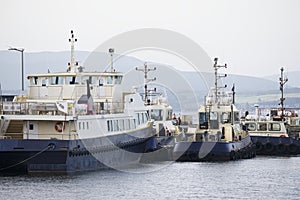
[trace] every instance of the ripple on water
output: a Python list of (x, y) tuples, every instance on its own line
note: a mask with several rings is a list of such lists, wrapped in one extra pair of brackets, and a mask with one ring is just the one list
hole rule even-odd
[[(27, 175), (19, 176), (4, 176), (0, 177), (0, 195), (6, 199), (101, 199), (190, 199), (294, 199), (298, 199), (300, 194), (298, 187), (300, 184), (300, 179), (298, 174), (298, 170), (300, 163), (300, 157), (257, 157), (254, 159), (242, 160), (234, 162), (212, 163), (160, 163), (140, 166), (136, 169), (124, 170), (127, 171), (106, 170), (94, 172), (71, 175), (41, 176), (42, 175), (34, 176)], [(137, 171), (139, 173), (131, 173)]]

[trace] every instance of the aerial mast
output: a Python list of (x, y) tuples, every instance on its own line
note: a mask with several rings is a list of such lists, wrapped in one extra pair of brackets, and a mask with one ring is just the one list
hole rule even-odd
[(155, 81), (156, 79), (155, 77), (151, 79), (148, 78), (148, 72), (153, 71), (157, 70), (156, 69), (156, 67), (152, 68), (149, 68), (147, 64), (147, 61), (146, 63), (145, 61), (144, 66), (145, 67), (141, 68), (136, 67), (137, 72), (138, 71), (142, 71), (144, 74), (144, 94), (145, 94), (144, 98), (145, 104), (148, 104), (148, 92), (151, 90), (148, 90), (147, 84), (152, 81)]
[(69, 70), (68, 71), (72, 72), (76, 72), (76, 66), (78, 65), (77, 61), (75, 64), (74, 50), (75, 42), (77, 42), (77, 40), (78, 39), (74, 38), (73, 30), (71, 30), (71, 39), (70, 37), (69, 41), (71, 44), (71, 60), (69, 64), (68, 62), (69, 66)]
[(284, 86), (283, 88), (284, 84), (288, 81), (288, 78), (284, 78), (283, 75), (284, 68), (283, 67), (279, 70), (281, 71), (281, 75), (279, 79), (279, 80), (281, 95), (280, 101), (279, 105), (281, 105), (281, 119), (283, 122), (284, 114), (284, 99), (285, 101), (284, 94)]
[(113, 59), (114, 49), (112, 48), (110, 48), (109, 51), (111, 59), (110, 62), (110, 67), (112, 73), (114, 71), (113, 66)]
[(227, 64), (222, 65), (218, 65), (217, 62), (218, 62), (218, 58), (216, 58), (214, 59), (214, 63), (215, 79), (215, 103), (219, 102), (218, 101), (218, 89), (222, 88), (226, 88), (228, 86), (226, 85), (223, 87), (219, 87), (218, 84), (218, 79), (220, 79), (228, 76), (227, 75), (227, 74), (222, 75), (218, 75), (218, 69), (223, 67), (226, 68), (227, 68)]

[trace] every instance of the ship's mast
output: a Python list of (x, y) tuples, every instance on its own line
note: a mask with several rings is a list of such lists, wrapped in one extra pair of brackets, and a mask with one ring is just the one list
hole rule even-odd
[(227, 75), (227, 74), (222, 75), (218, 75), (218, 69), (223, 67), (226, 68), (227, 68), (227, 64), (222, 65), (218, 65), (217, 62), (218, 62), (218, 58), (216, 58), (214, 59), (214, 63), (215, 79), (215, 103), (218, 103), (218, 89), (225, 88), (228, 86), (226, 85), (223, 87), (219, 87), (218, 84), (218, 79), (220, 79), (228, 76)]
[(148, 92), (152, 91), (148, 89), (147, 84), (152, 81), (155, 81), (156, 79), (155, 77), (151, 79), (148, 78), (148, 72), (153, 71), (157, 70), (156, 69), (156, 67), (152, 68), (149, 68), (146, 62), (144, 63), (144, 68), (140, 68), (136, 67), (137, 72), (138, 71), (142, 71), (144, 74), (144, 96), (145, 94), (144, 98), (145, 104), (148, 104)]
[(76, 68), (78, 64), (76, 62), (75, 64), (74, 49), (74, 45), (76, 41), (77, 43), (77, 39), (75, 38), (74, 37), (73, 30), (71, 30), (71, 39), (70, 37), (69, 41), (71, 44), (71, 60), (69, 64), (69, 70), (67, 71), (72, 72), (76, 72), (77, 70)]
[(288, 81), (288, 78), (284, 78), (283, 75), (283, 71), (284, 71), (283, 67), (279, 70), (281, 71), (281, 75), (279, 79), (280, 88), (281, 94), (280, 102), (279, 105), (281, 105), (281, 119), (283, 122), (284, 114), (284, 99), (285, 101), (284, 94), (284, 86), (283, 88), (284, 84)]
[(114, 49), (112, 48), (110, 48), (109, 51), (111, 59), (110, 64), (110, 68), (112, 73), (114, 71), (113, 66), (113, 59)]

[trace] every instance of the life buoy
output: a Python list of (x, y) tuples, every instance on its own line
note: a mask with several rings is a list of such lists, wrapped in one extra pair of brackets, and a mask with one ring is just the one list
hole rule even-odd
[(64, 128), (64, 123), (62, 122), (56, 122), (54, 128), (55, 126), (55, 130), (60, 133), (64, 130), (65, 126)]
[(266, 151), (270, 153), (271, 152), (273, 151), (274, 147), (272, 143), (269, 142), (264, 145)]

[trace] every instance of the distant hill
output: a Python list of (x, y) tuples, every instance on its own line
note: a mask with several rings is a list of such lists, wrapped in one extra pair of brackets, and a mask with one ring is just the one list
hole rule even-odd
[[(182, 106), (188, 106), (191, 98), (190, 93), (187, 89), (191, 87), (196, 96), (198, 103), (203, 103), (203, 99), (207, 94), (208, 90), (214, 85), (214, 74), (205, 72), (200, 73), (176, 70), (170, 66), (156, 63), (151, 63), (158, 68), (156, 71), (149, 74), (150, 78), (156, 77), (158, 83), (165, 87), (172, 87), (169, 96), (171, 101), (175, 102), (178, 96), (184, 97), (185, 101)], [(274, 105), (278, 104), (279, 94), (280, 94), (278, 80), (279, 74), (261, 78), (242, 75), (237, 75), (229, 74), (226, 78), (222, 79), (222, 84), (226, 85), (229, 91), (235, 83), (236, 98), (239, 103), (248, 105), (256, 103), (269, 105), (270, 104)], [(62, 72), (67, 70), (67, 64), (70, 60), (70, 51), (63, 51), (61, 52), (47, 52), (25, 53), (24, 59), (25, 63), (25, 75), (35, 73), (44, 73), (48, 71), (54, 72), (58, 71)], [(21, 63), (20, 65), (21, 56), (19, 52), (9, 51), (0, 51), (0, 66), (3, 73), (0, 73), (0, 81), (2, 90), (6, 91), (19, 90), (21, 85)], [(114, 66), (117, 71), (121, 71), (125, 74), (124, 79), (128, 85), (128, 89), (132, 86), (143, 86), (143, 74), (140, 72), (136, 72), (135, 67), (143, 67), (144, 61), (128, 56), (121, 56), (115, 55), (118, 59), (114, 62)], [(76, 61), (88, 71), (101, 71), (110, 70), (110, 57), (107, 53), (95, 52), (91, 53), (86, 51), (76, 51), (75, 54)], [(285, 92), (288, 96), (287, 103), (296, 104), (300, 101), (300, 71), (295, 72), (289, 72), (287, 75), (289, 79), (287, 87), (285, 87)], [(25, 79), (25, 85), (27, 85), (27, 79)]]
[[(299, 87), (300, 89), (300, 71), (288, 71), (284, 73), (285, 77), (289, 78), (288, 79), (287, 85), (291, 87)], [(280, 73), (268, 76), (262, 77), (265, 79), (278, 82), (280, 74), (278, 74)]]
[[(255, 95), (259, 94), (272, 93), (278, 90), (278, 83), (273, 81), (264, 79), (262, 78), (239, 75), (228, 74), (226, 78), (220, 79), (223, 84), (223, 85), (227, 85), (228, 90), (232, 89), (233, 84), (235, 84), (235, 89), (236, 93), (241, 94)], [(199, 75), (198, 75), (194, 72), (182, 72), (187, 78), (187, 79), (191, 81), (192, 85), (196, 86), (199, 85)], [(214, 74), (204, 73), (202, 73), (203, 77), (205, 77), (209, 85), (212, 87), (214, 83)]]

